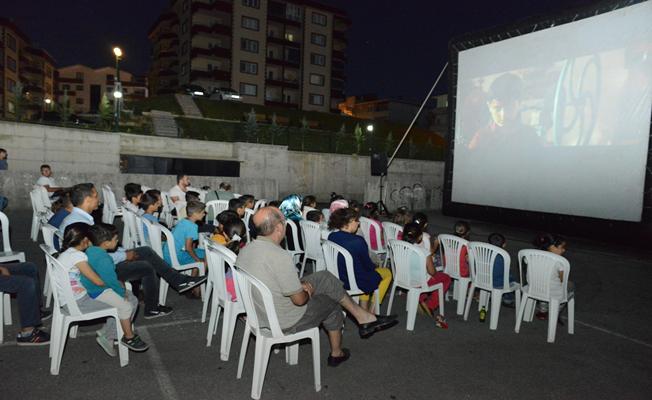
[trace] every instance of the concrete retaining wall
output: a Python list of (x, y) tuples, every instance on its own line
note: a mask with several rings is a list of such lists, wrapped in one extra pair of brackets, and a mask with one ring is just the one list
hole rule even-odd
[[(9, 171), (0, 171), (0, 193), (10, 198), (12, 207), (29, 208), (28, 193), (39, 176), (39, 166), (44, 163), (51, 164), (57, 184), (64, 186), (82, 182), (92, 182), (97, 185), (110, 184), (118, 196), (122, 196), (122, 188), (126, 182), (137, 182), (147, 186), (166, 190), (175, 184), (174, 176), (158, 175), (122, 174), (119, 170), (119, 154), (205, 159), (236, 160), (241, 162), (240, 178), (204, 177), (192, 177), (193, 186), (217, 187), (220, 181), (231, 181), (235, 192), (252, 194), (261, 198), (275, 199), (291, 193), (314, 194), (321, 201), (326, 201), (332, 191), (348, 197), (366, 201), (377, 200), (379, 178), (370, 176), (370, 157), (290, 151), (284, 146), (244, 143), (215, 142), (52, 127), (33, 124), (0, 122), (0, 147), (9, 151)], [(440, 208), (443, 182), (443, 162), (396, 159), (391, 167), (389, 174), (384, 181), (384, 200), (391, 209), (401, 205), (417, 208)]]

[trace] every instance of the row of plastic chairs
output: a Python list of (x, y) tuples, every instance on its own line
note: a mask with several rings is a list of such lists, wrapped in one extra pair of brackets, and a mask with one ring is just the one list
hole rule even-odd
[[(2, 250), (0, 253), (0, 263), (13, 262), (25, 262), (25, 256), (24, 252), (14, 251), (12, 249), (10, 239), (10, 229), (8, 217), (2, 212), (0, 212), (0, 230), (2, 234)], [(10, 294), (0, 291), (0, 343), (3, 343), (4, 329), (4, 325), (12, 325), (12, 319), (10, 299)]]
[(44, 187), (36, 185), (30, 193), (30, 200), (33, 213), (31, 226), (30, 237), (35, 243), (38, 239), (38, 236), (41, 226), (45, 224), (53, 214), (51, 210), (51, 202), (47, 191)]

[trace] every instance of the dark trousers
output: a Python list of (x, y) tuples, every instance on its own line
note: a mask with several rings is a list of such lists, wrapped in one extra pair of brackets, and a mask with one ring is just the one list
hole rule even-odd
[(118, 279), (122, 281), (129, 281), (140, 280), (144, 298), (146, 312), (155, 310), (158, 306), (159, 281), (158, 275), (169, 283), (171, 287), (175, 289), (188, 278), (174, 270), (149, 247), (140, 247), (132, 250), (137, 254), (137, 259), (133, 261), (124, 261), (116, 265), (116, 271)]
[(16, 294), (21, 323), (21, 327), (32, 327), (41, 325), (40, 308), (40, 287), (38, 277), (38, 273), (36, 265), (30, 262), (21, 263), (7, 264), (1, 265), (9, 270), (11, 276), (6, 276), (0, 275), (0, 291), (7, 293)]

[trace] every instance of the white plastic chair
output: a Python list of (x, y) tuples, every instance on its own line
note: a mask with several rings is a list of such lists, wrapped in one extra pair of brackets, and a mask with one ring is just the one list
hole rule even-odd
[(253, 210), (254, 210), (254, 212), (261, 208), (265, 207), (268, 203), (268, 200), (266, 199), (260, 199), (255, 202)]
[(233, 268), (237, 256), (231, 251), (225, 247), (216, 243), (210, 241), (206, 243), (206, 255), (208, 262), (208, 281), (206, 295), (211, 301), (211, 309), (207, 335), (207, 347), (211, 346), (213, 336), (216, 334), (221, 308), (224, 309), (222, 331), (220, 346), (220, 358), (224, 361), (228, 361), (229, 355), (238, 315), (246, 312), (241, 299), (238, 296), (234, 302), (226, 287), (225, 267)]
[(207, 215), (212, 215), (214, 220), (214, 221), (206, 221), (212, 223), (216, 225), (215, 221), (217, 217), (222, 211), (228, 210), (228, 200), (212, 200), (206, 203), (206, 209)]
[(10, 226), (8, 217), (2, 212), (0, 212), (0, 228), (2, 231), (2, 252), (0, 252), (0, 263), (3, 263), (11, 261), (25, 262), (25, 252), (12, 251), (10, 240)]
[[(291, 365), (298, 364), (299, 345), (297, 342), (304, 339), (311, 339), (315, 388), (317, 392), (321, 390), (319, 331), (317, 327), (287, 335), (282, 332), (278, 320), (271, 292), (266, 285), (245, 271), (236, 267), (233, 268), (235, 281), (239, 290), (238, 296), (242, 298), (247, 315), (237, 373), (237, 379), (241, 378), (249, 340), (251, 333), (256, 336), (254, 367), (251, 396), (254, 400), (260, 398), (271, 349), (276, 344), (286, 344), (286, 362)], [(261, 299), (265, 311), (264, 315), (259, 314), (256, 304), (260, 304)]]
[(466, 296), (470, 282), (470, 277), (462, 277), (460, 273), (460, 260), (462, 249), (465, 245), (468, 249), (469, 242), (466, 240), (453, 235), (443, 234), (439, 234), (438, 238), (440, 242), (440, 252), (442, 252), (442, 260), (444, 264), (444, 272), (448, 274), (454, 280), (453, 297), (457, 302), (457, 315), (463, 315)]
[[(162, 233), (166, 238), (170, 257), (171, 265), (175, 270), (189, 273), (194, 268), (198, 268), (200, 276), (205, 274), (205, 266), (203, 262), (197, 262), (181, 265), (178, 260), (177, 255), (177, 250), (175, 245), (174, 238), (170, 230), (161, 225), (143, 219), (146, 223), (150, 243), (153, 251), (164, 260), (163, 247), (161, 237)], [(165, 305), (166, 301), (169, 284), (161, 277), (159, 292), (159, 304)], [(202, 298), (205, 303), (206, 300), (204, 284), (201, 287)], [(205, 314), (202, 319), (205, 320)]]
[[(322, 249), (326, 266), (326, 270), (342, 281), (342, 280), (339, 274), (338, 263), (339, 256), (343, 257), (345, 262), (348, 280), (350, 289), (347, 292), (357, 304), (359, 300), (358, 296), (365, 294), (357, 285), (357, 282), (355, 277), (353, 259), (349, 251), (343, 247), (331, 241), (327, 240), (322, 243)], [(380, 313), (379, 289), (376, 289), (373, 294), (375, 311), (376, 313)]]
[[(32, 221), (30, 235), (30, 237), (35, 243), (38, 239), (38, 233), (41, 227), (53, 214), (50, 209), (45, 206), (41, 197), (40, 190), (36, 189), (30, 191), (30, 199), (33, 212), (32, 217)], [(42, 187), (39, 189), (43, 189)]]
[[(568, 334), (574, 334), (574, 315), (575, 307), (574, 294), (568, 295), (568, 282), (570, 271), (570, 264), (566, 258), (547, 251), (528, 249), (519, 251), (518, 255), (519, 261), (519, 271), (521, 282), (528, 282), (520, 288), (522, 293), (520, 306), (518, 310), (515, 328), (515, 332), (519, 333), (521, 323), (526, 313), (527, 320), (532, 320), (536, 300), (549, 302), (548, 329), (547, 342), (554, 343), (556, 334), (557, 322), (561, 304), (567, 303), (568, 321)], [(558, 268), (563, 272), (562, 290), (561, 297), (551, 294), (551, 281), (558, 272)], [(526, 281), (523, 280), (523, 271), (526, 267)]]
[[(381, 231), (382, 233), (382, 226), (378, 222), (368, 218), (360, 217), (360, 230), (368, 246), (370, 252), (378, 256), (379, 257), (383, 258), (383, 267), (386, 267), (388, 260), (386, 247), (383, 245)], [(371, 241), (371, 229), (372, 225), (374, 227), (375, 235), (375, 239), (377, 246), (375, 250), (372, 248)]]
[(4, 325), (11, 325), (12, 323), (11, 313), (10, 298), (10, 294), (0, 291), (0, 344), (3, 343), (4, 333)]
[(140, 239), (140, 246), (147, 246), (151, 247), (149, 240), (149, 238), (145, 236), (145, 221), (144, 223), (145, 218), (141, 215), (137, 215), (136, 218), (136, 229), (138, 236)]
[[(51, 360), (50, 371), (51, 375), (58, 375), (63, 353), (71, 324), (83, 321), (87, 321), (105, 317), (114, 318), (116, 322), (117, 338), (122, 338), (123, 333), (116, 308), (107, 305), (104, 309), (83, 314), (75, 301), (69, 279), (68, 271), (50, 254), (51, 250), (44, 245), (40, 246), (45, 254), (47, 267), (52, 281), (54, 301), (50, 345), (50, 356)], [(129, 360), (128, 349), (118, 340), (120, 367), (126, 366)]]
[(301, 220), (300, 224), (304, 247), (305, 254), (303, 260), (299, 277), (303, 277), (305, 270), (305, 266), (308, 259), (312, 260), (315, 264), (314, 272), (325, 270), (325, 262), (323, 257), (323, 253), (321, 245), (321, 229), (319, 224), (311, 221)]
[(330, 218), (330, 209), (328, 208), (324, 208), (322, 209), (322, 213), (324, 216), (324, 222), (325, 220), (327, 224)]
[(139, 231), (137, 226), (139, 222), (139, 218), (134, 212), (123, 207), (122, 211), (124, 227), (123, 240), (122, 242), (125, 249), (131, 249), (143, 246), (143, 242), (142, 238), (139, 234)]
[(299, 230), (295, 222), (289, 219), (286, 219), (286, 229), (290, 229), (290, 239), (292, 243), (294, 251), (289, 249), (290, 245), (287, 234), (286, 235), (285, 246), (286, 250), (290, 253), (293, 261), (295, 264), (299, 261), (296, 258), (301, 256), (304, 252), (301, 247), (299, 240)]
[(162, 206), (161, 208), (160, 217), (165, 224), (170, 228), (174, 226), (175, 220), (174, 216), (173, 216), (171, 211), (175, 209), (174, 204), (171, 200), (170, 196), (168, 192), (161, 192), (161, 202)]
[[(480, 303), (481, 306), (486, 306), (487, 297), (484, 293), (489, 292), (491, 305), (490, 314), (490, 330), (496, 330), (497, 329), (502, 300), (502, 296), (506, 293), (515, 292), (516, 308), (517, 313), (520, 305), (520, 285), (515, 282), (509, 282), (510, 265), (511, 261), (510, 255), (503, 249), (487, 243), (477, 242), (470, 242), (468, 251), (471, 283), (466, 302), (464, 316), (464, 320), (468, 319), (470, 309), (474, 292), (476, 288), (481, 290)], [(496, 258), (500, 255), (504, 260), (502, 288), (494, 288), (493, 284), (494, 266)]]
[(110, 186), (106, 185), (102, 185), (102, 193), (104, 201), (104, 205), (102, 215), (102, 223), (113, 224), (115, 217), (122, 217), (122, 210), (118, 207), (115, 195)]
[(243, 218), (243, 222), (245, 226), (247, 243), (251, 242), (250, 232), (249, 223), (255, 212), (255, 211), (252, 210), (247, 208), (245, 210), (245, 214)]
[[(54, 237), (59, 229), (49, 224), (45, 224), (41, 229), (44, 241), (44, 243), (51, 251), (56, 252), (56, 249), (54, 245)], [(50, 277), (47, 268), (44, 281), (43, 294), (46, 299), (45, 307), (49, 309), (52, 298), (52, 286), (50, 281)]]
[[(439, 314), (444, 316), (444, 291), (442, 283), (438, 283), (431, 286), (427, 284), (431, 276), (427, 273), (426, 264), (426, 255), (420, 249), (418, 245), (395, 239), (390, 239), (389, 244), (394, 258), (395, 272), (387, 312), (388, 316), (391, 312), (395, 291), (397, 287), (407, 289), (407, 311), (408, 315), (406, 329), (410, 331), (414, 330), (416, 315), (419, 302), (419, 298), (421, 294), (437, 290), (439, 298)], [(422, 266), (421, 271), (416, 275), (412, 269), (411, 262), (416, 258), (418, 265)]]

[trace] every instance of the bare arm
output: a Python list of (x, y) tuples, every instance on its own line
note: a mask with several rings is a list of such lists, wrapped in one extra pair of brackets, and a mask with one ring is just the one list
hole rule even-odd
[(43, 187), (45, 188), (47, 192), (56, 192), (61, 190), (64, 188), (58, 187), (52, 187), (48, 185), (44, 185)]
[(314, 289), (310, 283), (304, 282), (302, 284), (303, 291), (297, 293), (290, 296), (291, 301), (298, 306), (303, 306), (308, 302), (314, 291)]
[(191, 238), (186, 238), (185, 243), (185, 249), (192, 258), (197, 262), (203, 262), (196, 254), (194, 250), (194, 246), (193, 241)]

